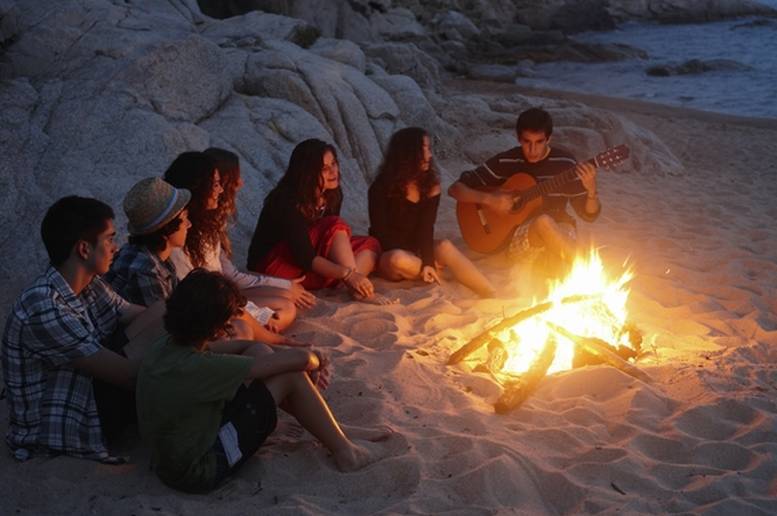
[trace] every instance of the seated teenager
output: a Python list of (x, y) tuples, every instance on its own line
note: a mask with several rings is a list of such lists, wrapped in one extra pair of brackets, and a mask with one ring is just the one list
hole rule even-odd
[(160, 178), (146, 178), (135, 184), (125, 196), (123, 207), (128, 220), (129, 242), (121, 248), (104, 278), (120, 296), (134, 304), (148, 306), (157, 301), (167, 299), (178, 282), (174, 265), (169, 258), (173, 250), (183, 248), (190, 225), (186, 208), (192, 195), (188, 190), (176, 189)]
[[(246, 301), (234, 283), (217, 273), (197, 268), (181, 282), (168, 300), (164, 322), (169, 336), (158, 341), (144, 359), (137, 381), (138, 420), (141, 433), (152, 449), (153, 464), (160, 479), (171, 487), (189, 492), (204, 492), (212, 489), (243, 465), (254, 454), (276, 427), (278, 405), (291, 414), (332, 453), (335, 464), (342, 472), (359, 469), (378, 458), (364, 446), (351, 441), (345, 434), (306, 372), (316, 371), (322, 364), (319, 355), (303, 348), (276, 349), (272, 352), (239, 355), (249, 348), (257, 349), (256, 343), (249, 341), (230, 341), (230, 354), (218, 354), (209, 350), (209, 342), (228, 336), (230, 320), (240, 312)], [(379, 429), (351, 433), (353, 437), (376, 441), (390, 437), (390, 431)]]
[(567, 212), (567, 206), (571, 205), (579, 218), (591, 223), (600, 215), (601, 205), (597, 193), (596, 168), (589, 163), (578, 163), (571, 153), (557, 146), (550, 146), (553, 129), (552, 117), (544, 109), (534, 107), (522, 112), (517, 119), (516, 130), (518, 146), (491, 157), (483, 164), (472, 170), (463, 172), (458, 180), (447, 190), (458, 202), (475, 203), (488, 206), (498, 213), (507, 214), (512, 210), (515, 199), (513, 194), (492, 189), (501, 186), (516, 173), (527, 173), (539, 182), (552, 180), (572, 166), (576, 166), (577, 179), (564, 185), (561, 190), (544, 195), (542, 207), (539, 213), (516, 228), (507, 251), (514, 256), (519, 256), (531, 250), (545, 250), (569, 266), (576, 253), (576, 219)]
[[(6, 441), (16, 459), (25, 460), (35, 453), (64, 454), (107, 462), (117, 462), (108, 454), (106, 436), (134, 419), (135, 412), (133, 390), (138, 363), (117, 352), (125, 341), (124, 326), (142, 317), (143, 307), (130, 304), (115, 293), (99, 276), (106, 273), (116, 250), (113, 209), (98, 200), (74, 196), (61, 198), (49, 208), (41, 224), (41, 234), (51, 265), (16, 301), (6, 322), (2, 348), (2, 362), (9, 414), (9, 423)], [(117, 391), (114, 386), (122, 387), (124, 391)]]
[(388, 304), (390, 300), (376, 293), (368, 275), (375, 269), (381, 246), (375, 238), (363, 236), (352, 236), (350, 227), (339, 215), (342, 202), (339, 168), (334, 147), (320, 140), (308, 139), (297, 145), (292, 153), (286, 172), (272, 191), (267, 195), (251, 241), (248, 256), (248, 270), (286, 278), (305, 276), (302, 286), (312, 290), (334, 286), (341, 282), (349, 288), (354, 299), (375, 304)]
[[(170, 258), (174, 265), (179, 281), (197, 266), (223, 273), (243, 289), (251, 289), (262, 281), (256, 275), (239, 272), (228, 258), (222, 256), (221, 240), (226, 230), (226, 212), (219, 208), (219, 199), (223, 191), (220, 181), (220, 174), (209, 157), (201, 152), (184, 152), (176, 158), (165, 173), (164, 179), (174, 187), (187, 189), (193, 194), (188, 206), (188, 216), (191, 223), (184, 247), (172, 250)], [(241, 320), (250, 327), (254, 339), (270, 344), (294, 344), (294, 342), (278, 334), (289, 326), (296, 317), (296, 307), (290, 300), (282, 297), (263, 298), (256, 296), (249, 302)]]
[[(219, 198), (219, 208), (224, 214), (224, 222), (232, 224), (236, 223), (236, 199), (237, 193), (243, 186), (244, 182), (241, 176), (239, 158), (235, 153), (224, 149), (212, 147), (204, 151), (213, 161), (215, 166), (219, 171), (223, 192)], [(280, 296), (289, 299), (300, 309), (309, 308), (315, 304), (316, 297), (302, 285), (303, 278), (285, 279), (256, 274), (254, 277), (256, 281), (255, 286), (251, 287), (249, 299), (254, 295), (263, 298), (276, 297)], [(222, 270), (227, 271), (235, 268), (231, 261), (232, 253), (232, 247), (226, 228), (221, 234), (221, 252)], [(228, 277), (236, 275), (227, 273)]]
[(439, 269), (447, 266), (458, 281), (483, 297), (494, 296), (494, 289), (488, 280), (449, 240), (434, 240), (434, 231), (441, 191), (438, 173), (435, 169), (429, 136), (423, 129), (412, 127), (400, 130), (392, 136), (378, 175), (369, 189), (370, 234), (378, 239), (384, 251), (380, 258), (378, 269), (381, 275), (390, 280), (419, 279), (428, 283), (440, 283)]

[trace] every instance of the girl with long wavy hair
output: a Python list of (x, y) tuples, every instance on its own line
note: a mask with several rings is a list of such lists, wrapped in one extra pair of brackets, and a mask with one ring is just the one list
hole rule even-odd
[(248, 256), (248, 270), (286, 278), (294, 278), (304, 275), (303, 286), (311, 290), (334, 286), (341, 282), (349, 288), (354, 299), (375, 304), (388, 304), (389, 300), (375, 292), (374, 287), (368, 276), (375, 269), (380, 251), (380, 245), (374, 238), (365, 236), (352, 236), (350, 227), (339, 215), (342, 202), (339, 168), (335, 147), (317, 139), (308, 139), (297, 145), (293, 151), (285, 174), (266, 198), (252, 238)]
[(370, 234), (379, 240), (384, 251), (380, 258), (378, 272), (387, 279), (394, 281), (419, 279), (427, 283), (440, 283), (439, 271), (444, 267), (448, 267), (455, 279), (483, 297), (492, 297), (495, 289), (484, 275), (448, 239), (434, 239), (434, 230), (440, 198), (440, 180), (433, 160), (430, 137), (425, 130), (415, 127), (400, 129), (391, 138), (378, 175), (369, 189)]
[[(226, 257), (231, 263), (232, 255), (232, 248), (226, 226), (236, 224), (237, 214), (236, 198), (238, 191), (244, 186), (244, 181), (241, 175), (239, 158), (237, 154), (225, 149), (214, 147), (210, 147), (203, 152), (213, 160), (214, 165), (219, 171), (223, 191), (219, 198), (219, 212), (224, 219), (225, 230), (221, 232), (220, 241), (222, 257)], [(316, 301), (316, 297), (302, 285), (304, 278), (284, 279), (261, 275), (250, 275), (259, 281), (251, 289), (251, 295), (264, 298), (280, 296), (291, 300), (297, 308), (303, 309), (312, 307)]]
[(251, 274), (240, 272), (222, 250), (222, 241), (228, 241), (227, 230), (228, 212), (219, 206), (219, 200), (223, 192), (220, 171), (216, 168), (212, 159), (203, 152), (184, 152), (176, 158), (165, 173), (164, 179), (173, 186), (191, 191), (192, 196), (188, 208), (189, 219), (191, 223), (183, 249), (174, 249), (170, 257), (179, 279), (183, 279), (191, 270), (199, 267), (222, 273), (236, 283), (249, 300), (242, 321), (250, 326), (254, 338), (269, 344), (295, 344), (278, 334), (292, 323), (296, 316), (296, 307), (292, 301), (282, 296), (264, 296), (255, 291), (255, 287), (263, 286), (267, 279)]

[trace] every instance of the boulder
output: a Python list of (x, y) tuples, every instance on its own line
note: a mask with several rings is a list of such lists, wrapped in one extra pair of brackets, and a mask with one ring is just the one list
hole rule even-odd
[(510, 83), (514, 82), (518, 74), (516, 67), (494, 64), (474, 64), (469, 66), (467, 72), (468, 77), (479, 80), (485, 80), (497, 82), (506, 82)]
[(457, 11), (452, 10), (441, 14), (436, 15), (431, 21), (431, 23), (437, 33), (448, 40), (459, 41), (464, 41), (481, 33), (480, 29), (465, 15)]
[(320, 38), (314, 45), (310, 47), (311, 51), (325, 58), (351, 66), (363, 73), (366, 68), (366, 56), (359, 46), (348, 40), (344, 40), (329, 38)]
[(646, 69), (646, 74), (650, 76), (663, 77), (674, 75), (695, 75), (709, 72), (720, 71), (745, 71), (753, 68), (737, 61), (726, 59), (716, 59), (706, 60), (692, 59), (679, 64), (668, 64), (654, 65)]
[(420, 49), (414, 43), (380, 43), (367, 45), (363, 47), (366, 54), (370, 59), (375, 61), (383, 68), (392, 74), (408, 75), (414, 79), (421, 87), (434, 89), (438, 86), (440, 79), (439, 63), (428, 54)]

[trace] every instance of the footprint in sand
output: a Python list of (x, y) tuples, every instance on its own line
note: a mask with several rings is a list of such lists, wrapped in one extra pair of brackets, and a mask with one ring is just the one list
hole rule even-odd
[(691, 454), (687, 447), (679, 441), (675, 440), (648, 434), (642, 434), (635, 437), (631, 442), (631, 446), (647, 457), (654, 460), (670, 463), (679, 464), (685, 464), (690, 463)]
[(388, 347), (394, 344), (398, 341), (398, 328), (393, 314), (385, 312), (366, 311), (352, 315), (345, 322), (345, 333), (353, 339), (365, 346), (375, 349), (380, 349)]
[(734, 471), (741, 471), (747, 469), (756, 459), (756, 454), (744, 447), (734, 443), (715, 441), (717, 442), (707, 442), (699, 445), (693, 451), (693, 463), (720, 469)]
[(759, 417), (757, 411), (735, 400), (721, 399), (716, 404), (693, 407), (677, 418), (674, 424), (676, 428), (691, 436), (707, 440), (727, 440), (742, 429), (742, 427), (754, 423)]

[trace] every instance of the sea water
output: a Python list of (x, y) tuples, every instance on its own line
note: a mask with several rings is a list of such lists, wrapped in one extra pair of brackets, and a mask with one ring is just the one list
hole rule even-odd
[[(577, 91), (612, 96), (632, 98), (711, 111), (747, 116), (777, 118), (777, 18), (742, 18), (734, 20), (702, 24), (668, 25), (627, 23), (612, 31), (582, 33), (572, 37), (577, 40), (590, 43), (623, 43), (647, 51), (647, 59), (635, 58), (615, 62), (591, 63), (558, 62), (534, 65), (531, 78), (521, 77), (516, 81), (524, 85)], [(692, 59), (706, 61), (723, 59), (740, 66), (695, 74), (660, 77), (649, 76), (645, 70), (654, 65), (678, 65)], [(777, 0), (765, 0), (764, 3), (777, 7)]]

